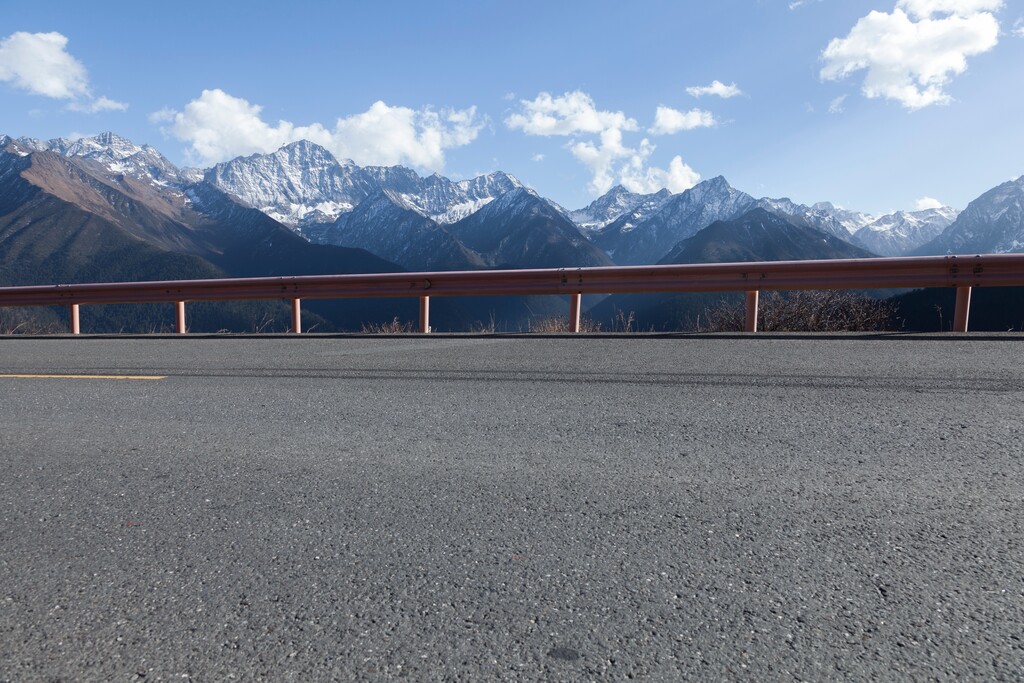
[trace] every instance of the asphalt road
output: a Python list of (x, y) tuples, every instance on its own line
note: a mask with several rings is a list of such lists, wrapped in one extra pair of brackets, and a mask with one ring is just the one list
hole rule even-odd
[[(0, 681), (443, 680), (1020, 680), (1024, 668), (1024, 336), (963, 337), (549, 338), (0, 339)], [(9, 376), (50, 375), (156, 375), (164, 380)]]

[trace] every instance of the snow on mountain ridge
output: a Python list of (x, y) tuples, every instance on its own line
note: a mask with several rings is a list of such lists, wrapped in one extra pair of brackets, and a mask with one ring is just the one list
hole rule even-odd
[(139, 145), (112, 132), (106, 132), (92, 137), (83, 137), (76, 140), (57, 138), (47, 141), (25, 137), (18, 140), (20, 144), (35, 151), (48, 151), (67, 157), (82, 157), (95, 161), (115, 175), (121, 174), (162, 185), (180, 186), (188, 182), (174, 165), (156, 149), (149, 145)]
[(456, 182), (437, 174), (422, 178), (411, 169), (402, 166), (384, 167), (374, 166), (360, 167), (350, 160), (339, 161), (325, 148), (307, 141), (289, 143), (271, 154), (257, 154), (216, 165), (205, 173), (206, 180), (293, 228), (301, 228), (316, 223), (332, 223), (345, 213), (351, 211), (378, 189), (387, 190), (393, 198), (423, 216), (442, 224), (452, 223), (478, 210), (503, 193), (521, 186), (520, 182), (510, 175), (500, 172)]
[(341, 163), (325, 148), (307, 141), (298, 141), (284, 146), (269, 155), (259, 153), (218, 164), (205, 171), (204, 179), (220, 189), (237, 197), (283, 223), (295, 227), (301, 224), (308, 214), (315, 212), (325, 218), (322, 222), (333, 221), (340, 214), (350, 210), (374, 191), (375, 185), (349, 159)]
[(986, 192), (971, 202), (941, 234), (917, 250), (917, 254), (972, 253), (1010, 253), (1024, 250), (1024, 175), (1017, 179), (1006, 182)]
[(585, 230), (599, 230), (627, 213), (631, 213), (633, 221), (638, 222), (653, 211), (672, 194), (667, 188), (651, 194), (640, 194), (631, 192), (619, 184), (586, 207), (568, 213), (569, 218), (581, 228)]
[(799, 204), (788, 198), (775, 199), (766, 197), (757, 201), (760, 207), (787, 218), (803, 222), (817, 229), (850, 242), (856, 231), (875, 221), (876, 217), (866, 213), (842, 209), (829, 202), (819, 202), (810, 206)]
[(856, 241), (869, 250), (883, 256), (897, 256), (905, 254), (925, 244), (939, 235), (956, 220), (959, 212), (951, 207), (941, 207), (936, 209), (928, 209), (914, 212), (900, 211), (883, 216), (858, 230), (854, 235)]
[[(0, 148), (19, 157), (37, 150), (86, 159), (102, 167), (115, 183), (121, 175), (180, 190), (203, 179), (301, 233), (310, 227), (329, 225), (378, 190), (384, 189), (395, 203), (443, 225), (453, 224), (494, 203), (497, 198), (524, 187), (516, 178), (500, 171), (457, 182), (436, 174), (424, 178), (408, 167), (359, 167), (351, 160), (337, 160), (327, 149), (306, 140), (291, 143), (270, 154), (254, 154), (203, 170), (191, 168), (179, 169), (151, 145), (139, 145), (110, 131), (89, 138), (44, 140), (0, 136)], [(620, 238), (644, 225), (670, 205), (675, 208), (659, 218), (658, 227), (635, 248), (652, 251), (661, 244), (661, 234), (691, 230), (681, 224), (698, 223), (746, 207), (749, 196), (734, 189), (719, 175), (688, 190), (685, 202), (665, 190), (644, 196), (616, 187), (584, 208), (570, 212), (545, 199), (610, 253), (627, 259)], [(899, 255), (916, 248), (961, 217), (949, 207), (920, 212), (901, 211), (879, 217), (821, 202), (806, 207), (787, 198), (752, 200), (767, 210), (834, 235), (883, 255)], [(1017, 207), (1014, 198), (1024, 184), (1023, 176), (987, 192), (984, 215), (971, 211), (971, 235), (961, 230), (949, 249), (975, 243), (973, 236), (992, 232), (981, 223), (1005, 225), (1013, 232)], [(1011, 250), (1024, 241), (1024, 231), (994, 242), (992, 249)], [(605, 229), (614, 225), (618, 237), (612, 239)]]

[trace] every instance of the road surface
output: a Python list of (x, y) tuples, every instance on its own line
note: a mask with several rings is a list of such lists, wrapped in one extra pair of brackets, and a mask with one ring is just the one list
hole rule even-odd
[(1016, 680), (1024, 674), (1024, 337), (1013, 336), (760, 337), (594, 338), (0, 338), (0, 681), (109, 680), (580, 680)]

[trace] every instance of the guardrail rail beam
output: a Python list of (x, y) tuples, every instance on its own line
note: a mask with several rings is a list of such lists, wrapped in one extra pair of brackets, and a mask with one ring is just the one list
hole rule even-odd
[(176, 304), (176, 330), (183, 335), (187, 330), (184, 308), (186, 301), (292, 300), (293, 331), (301, 333), (301, 299), (386, 298), (418, 297), (420, 301), (420, 333), (430, 332), (429, 301), (431, 296), (570, 296), (569, 330), (579, 331), (582, 294), (618, 294), (667, 292), (744, 292), (746, 297), (746, 331), (757, 331), (759, 291), (954, 288), (958, 291), (954, 330), (967, 331), (972, 287), (1024, 287), (1024, 254), (989, 254), (985, 255), (880, 258), (577, 268), (570, 274), (564, 269), (531, 269), (488, 271), (453, 271), (422, 273), (387, 273), (112, 283), (93, 283), (0, 287), (0, 306), (68, 306), (72, 333), (79, 334), (78, 310), (80, 305), (151, 303), (169, 302)]

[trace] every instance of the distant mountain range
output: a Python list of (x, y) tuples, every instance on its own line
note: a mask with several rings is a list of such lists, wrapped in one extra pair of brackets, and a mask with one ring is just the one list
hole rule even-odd
[[(981, 195), (961, 213), (949, 207), (875, 217), (822, 202), (807, 206), (786, 199), (754, 198), (717, 176), (681, 193), (636, 194), (617, 186), (585, 208), (568, 211), (501, 171), (457, 182), (436, 174), (424, 178), (405, 167), (361, 167), (307, 141), (295, 142), (272, 153), (237, 158), (207, 169), (178, 168), (157, 150), (106, 132), (91, 138), (43, 140), (0, 136), (0, 284), (251, 275), (624, 265), (702, 261), (1024, 251), (1024, 176)], [(460, 305), (451, 310), (478, 320), (488, 311)], [(513, 317), (552, 306), (520, 305)]]

